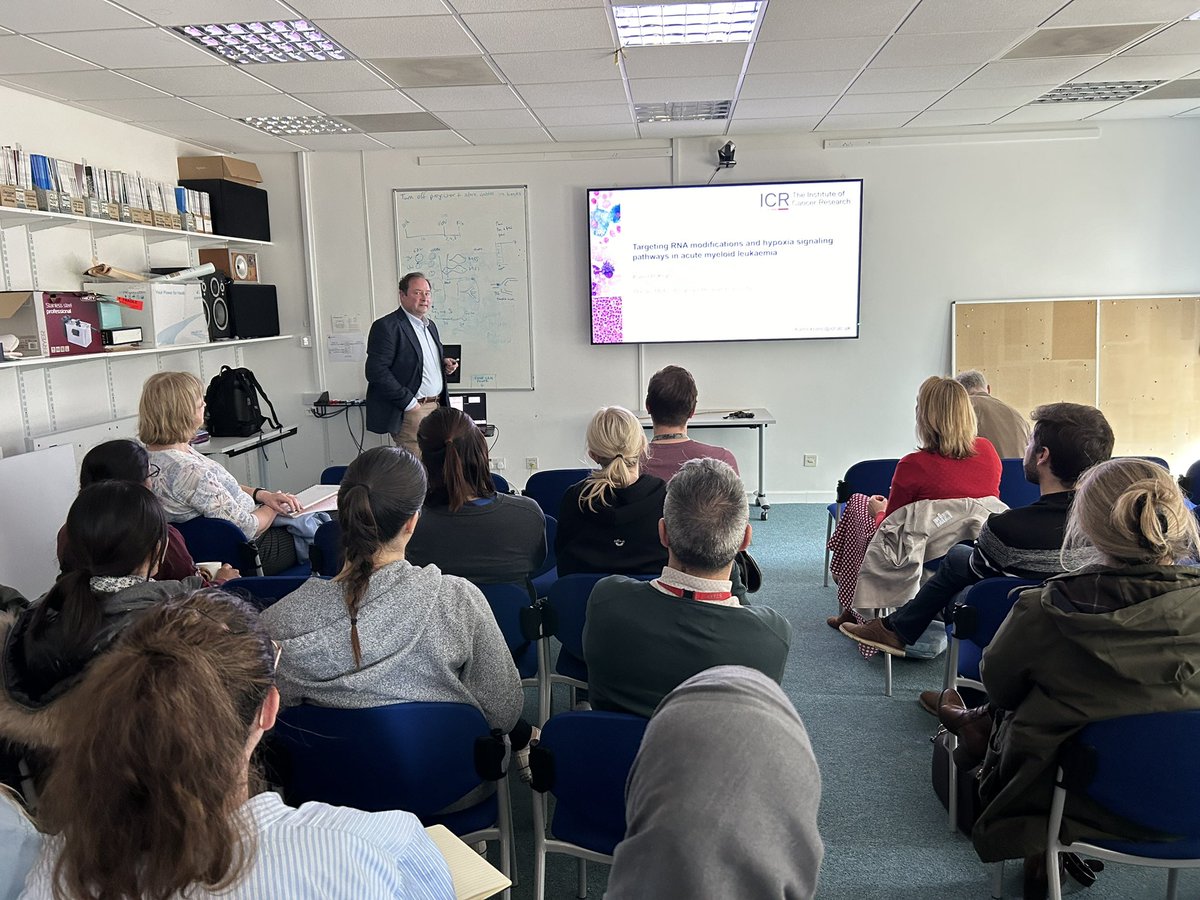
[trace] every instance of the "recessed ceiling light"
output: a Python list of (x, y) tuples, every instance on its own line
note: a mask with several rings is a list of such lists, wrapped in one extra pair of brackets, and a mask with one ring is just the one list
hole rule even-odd
[(1048, 92), (1037, 98), (1033, 103), (1094, 102), (1115, 102), (1124, 101), (1164, 83), (1162, 80), (1140, 80), (1136, 81), (1102, 82), (1096, 83), (1074, 83), (1063, 85)]
[(741, 2), (676, 3), (637, 6), (631, 5), (613, 7), (620, 45), (626, 47), (700, 43), (749, 42), (763, 4), (758, 0), (745, 0)]
[(277, 21), (176, 26), (175, 30), (208, 51), (239, 64), (331, 61), (349, 59), (350, 55), (346, 50), (305, 19)]
[(283, 136), (290, 135), (342, 134), (356, 133), (356, 129), (337, 120), (326, 116), (253, 116), (239, 119), (244, 123), (270, 134)]
[(716, 120), (728, 118), (731, 100), (714, 101), (699, 101), (635, 104), (636, 119), (640, 123), (682, 121)]

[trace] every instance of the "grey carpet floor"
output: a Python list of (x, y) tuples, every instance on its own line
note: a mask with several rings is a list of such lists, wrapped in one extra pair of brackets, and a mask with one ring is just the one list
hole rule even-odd
[[(764, 571), (764, 586), (752, 601), (774, 607), (791, 620), (793, 639), (783, 686), (806, 724), (821, 768), (823, 787), (819, 822), (826, 849), (817, 895), (820, 900), (859, 898), (926, 898), (976, 900), (989, 897), (992, 873), (977, 858), (968, 839), (947, 829), (946, 814), (933, 793), (930, 780), (931, 736), (937, 723), (916, 704), (919, 691), (941, 685), (945, 657), (929, 661), (895, 661), (893, 697), (884, 697), (882, 656), (864, 661), (847, 638), (829, 629), (824, 618), (836, 611), (835, 591), (821, 586), (826, 520), (824, 505), (774, 505), (767, 522), (755, 521), (752, 551)], [(1153, 898), (1166, 896), (1166, 871), (1110, 864), (1091, 889), (1066, 884), (1067, 895), (1083, 898)], [(518, 784), (513, 793), (519, 883), (513, 898), (533, 898), (531, 792)], [(574, 860), (551, 855), (547, 869), (547, 899), (566, 900), (576, 896)], [(607, 866), (588, 864), (589, 897), (601, 898), (607, 876)], [(1200, 897), (1200, 872), (1183, 872), (1179, 882), (1179, 897)], [(1020, 865), (1006, 866), (1005, 897), (1020, 897)], [(567, 708), (566, 690), (555, 695), (555, 711)], [(537, 713), (531, 698), (526, 711), (532, 719)]]

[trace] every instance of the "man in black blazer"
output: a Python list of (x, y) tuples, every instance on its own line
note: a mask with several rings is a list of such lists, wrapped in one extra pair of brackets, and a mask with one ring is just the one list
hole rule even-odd
[(427, 318), (431, 305), (431, 291), (428, 279), (419, 271), (405, 274), (399, 283), (399, 309), (373, 322), (368, 338), (365, 371), (368, 384), (366, 398), (366, 425), (373, 433), (390, 434), (395, 444), (420, 456), (416, 435), (421, 420), (439, 405), (448, 405), (448, 395), (444, 376), (458, 370), (458, 360), (445, 357), (436, 325)]

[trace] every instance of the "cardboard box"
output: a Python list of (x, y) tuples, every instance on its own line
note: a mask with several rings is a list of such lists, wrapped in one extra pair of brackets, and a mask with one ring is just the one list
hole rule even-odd
[(95, 298), (81, 292), (18, 291), (0, 293), (0, 330), (9, 330), (20, 337), (24, 348), (32, 332), (36, 337), (38, 350), (28, 356), (54, 357), (88, 355), (102, 352), (103, 348), (100, 323), (100, 310)]
[(179, 180), (198, 180), (221, 179), (245, 185), (253, 186), (262, 183), (262, 177), (256, 165), (249, 161), (227, 156), (202, 156), (200, 157), (181, 157), (177, 159)]
[[(84, 290), (107, 296), (120, 296), (142, 301), (144, 305), (142, 310), (134, 310), (124, 306), (120, 307), (121, 326), (141, 326), (143, 334), (143, 345), (158, 347), (208, 343), (209, 335), (200, 283), (193, 281), (163, 283), (153, 282), (127, 283), (113, 282), (84, 284)], [(106, 322), (112, 321), (106, 313)]]
[(36, 197), (36, 209), (43, 211), (57, 213), (71, 213), (69, 196), (61, 194), (57, 191), (40, 189), (35, 189)]
[(160, 211), (151, 211), (151, 224), (156, 227), (163, 228), (168, 228), (172, 227), (169, 216), (166, 212)]
[(33, 301), (33, 291), (0, 291), (0, 333), (13, 333), (20, 339), (19, 351), (24, 358), (40, 356), (40, 344)]
[[(77, 216), (83, 217), (88, 214), (87, 205), (83, 197), (70, 196), (69, 200), (71, 213)], [(62, 210), (65, 212), (68, 210)]]

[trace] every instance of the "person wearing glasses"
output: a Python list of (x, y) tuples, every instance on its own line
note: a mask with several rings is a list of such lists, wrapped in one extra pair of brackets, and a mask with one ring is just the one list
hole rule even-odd
[(429, 281), (422, 272), (412, 272), (403, 276), (398, 283), (399, 303), (397, 310), (373, 322), (368, 336), (365, 372), (367, 382), (366, 405), (366, 427), (373, 433), (390, 434), (396, 446), (403, 447), (420, 459), (417, 431), (422, 420), (436, 407), (449, 405), (445, 376), (458, 370), (458, 360), (445, 356), (437, 327), (428, 317), (432, 304), (432, 293)]
[(80, 701), (69, 708), (69, 726), (39, 800), (39, 823), (47, 835), (21, 896), (33, 900), (175, 897), (262, 900), (280, 898), (451, 900), (456, 895), (445, 860), (414, 814), (401, 811), (365, 812), (314, 802), (292, 809), (276, 793), (264, 791), (253, 753), (274, 724), (280, 703), (274, 675), (280, 658), (253, 607), (216, 589), (172, 597), (143, 613), (95, 664), (76, 690)]

